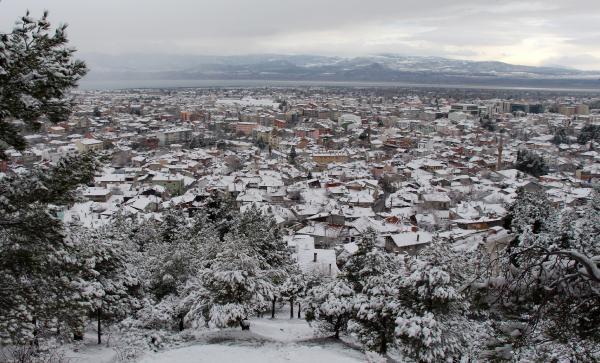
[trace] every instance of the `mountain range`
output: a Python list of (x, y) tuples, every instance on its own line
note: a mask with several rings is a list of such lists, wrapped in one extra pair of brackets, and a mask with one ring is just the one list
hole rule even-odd
[(571, 68), (553, 67), (540, 67), (516, 65), (495, 61), (473, 61), (449, 59), (440, 57), (426, 57), (383, 54), (360, 57), (339, 57), (304, 55), (289, 55), (267, 54), (226, 56), (188, 55), (156, 55), (150, 54), (110, 55), (96, 54), (83, 54), (91, 70), (86, 80), (249, 80), (347, 82), (385, 82), (419, 84), (503, 86), (528, 87), (566, 87), (600, 89), (600, 72), (575, 70)]

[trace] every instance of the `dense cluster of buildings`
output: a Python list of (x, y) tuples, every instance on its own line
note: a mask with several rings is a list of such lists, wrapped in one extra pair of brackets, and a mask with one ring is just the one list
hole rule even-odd
[[(92, 184), (80, 190), (86, 200), (58, 213), (65, 222), (78, 222), (90, 226), (101, 225), (118, 213), (147, 218), (160, 218), (163, 211), (173, 208), (194, 211), (214, 192), (231, 197), (242, 211), (253, 206), (272, 216), (285, 231), (287, 241), (304, 271), (332, 275), (338, 273), (336, 262), (357, 250), (356, 240), (370, 227), (378, 233), (381, 246), (391, 253), (415, 253), (436, 238), (452, 241), (459, 248), (476, 248), (483, 243), (499, 243), (510, 237), (502, 222), (518, 188), (545, 191), (555, 205), (566, 208), (578, 208), (592, 196), (593, 185), (600, 180), (600, 154), (594, 141), (581, 145), (575, 141), (584, 126), (600, 123), (600, 113), (588, 106), (598, 100), (590, 97), (549, 97), (545, 99), (457, 99), (418, 95), (382, 96), (371, 90), (335, 89), (184, 89), (168, 90), (89, 91), (77, 94), (77, 108), (70, 118), (58, 124), (45, 123), (40, 130), (26, 134), (30, 146), (25, 152), (9, 151), (9, 160), (0, 165), (1, 172), (8, 173), (55, 161), (64, 156), (93, 151), (109, 159)], [(538, 179), (514, 168), (519, 149), (530, 149), (544, 158), (550, 172)], [(557, 144), (553, 138), (558, 129), (564, 130), (568, 138)]]

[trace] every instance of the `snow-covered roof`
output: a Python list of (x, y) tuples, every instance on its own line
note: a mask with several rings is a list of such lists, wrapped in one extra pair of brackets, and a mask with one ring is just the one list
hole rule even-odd
[(420, 231), (418, 232), (404, 232), (396, 234), (393, 234), (390, 236), (395, 245), (400, 248), (418, 245), (427, 244), (431, 242), (434, 236), (430, 233), (425, 231)]

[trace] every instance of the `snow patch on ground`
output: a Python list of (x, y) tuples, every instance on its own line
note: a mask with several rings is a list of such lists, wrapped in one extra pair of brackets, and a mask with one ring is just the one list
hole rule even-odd
[(303, 320), (272, 320), (263, 319), (252, 321), (251, 329), (255, 334), (281, 342), (290, 342), (310, 339), (314, 338), (314, 330)]
[[(307, 362), (311, 363), (324, 362), (331, 363), (364, 362), (368, 360), (363, 352), (351, 343), (326, 337), (316, 336), (313, 328), (303, 319), (289, 319), (288, 305), (277, 310), (277, 319), (263, 318), (251, 319), (251, 331), (242, 331), (236, 328), (220, 330), (195, 330), (187, 331), (187, 338), (165, 347), (155, 352), (148, 350), (136, 359), (135, 362), (150, 363), (190, 362), (199, 363), (205, 362), (218, 363), (222, 362), (233, 363)], [(65, 353), (65, 357), (69, 362), (114, 363), (120, 362), (118, 348), (124, 344), (122, 333), (115, 332), (103, 338), (107, 341), (97, 346), (95, 332), (91, 329), (86, 332), (84, 341), (73, 345)]]
[(111, 347), (109, 347), (105, 344), (98, 345), (96, 342), (96, 337), (94, 332), (87, 331), (84, 336), (84, 341), (71, 347), (65, 352), (64, 357), (65, 361), (70, 362), (102, 363), (113, 363), (118, 361), (117, 352)]
[(212, 362), (245, 363), (252, 363), (256, 362), (267, 363), (290, 362), (315, 362), (344, 363), (365, 362), (365, 355), (349, 348), (344, 349), (340, 346), (324, 346), (275, 343), (266, 343), (262, 345), (250, 347), (218, 344), (196, 345), (178, 349), (145, 356), (140, 362), (145, 363), (165, 363), (169, 362), (190, 363)]
[(302, 319), (257, 319), (251, 321), (251, 331), (228, 330), (205, 332), (197, 335), (198, 342), (191, 346), (154, 353), (149, 353), (140, 360), (144, 363), (190, 362), (233, 363), (250, 363), (259, 362), (263, 363), (280, 362), (326, 362), (330, 363), (365, 362), (366, 358), (362, 352), (349, 346), (343, 342), (327, 338), (315, 338), (314, 330)]

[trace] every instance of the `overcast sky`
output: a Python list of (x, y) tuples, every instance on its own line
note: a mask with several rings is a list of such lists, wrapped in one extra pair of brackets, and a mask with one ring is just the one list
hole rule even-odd
[(140, 53), (225, 55), (259, 53), (310, 54), (352, 56), (386, 52), (407, 55), (432, 55), (471, 60), (498, 60), (516, 64), (537, 65), (561, 65), (584, 69), (600, 70), (600, 0), (547, 0), (543, 1), (465, 0), (256, 0), (0, 0), (0, 32), (9, 30), (16, 19), (29, 8), (36, 17), (45, 9), (50, 10), (50, 20), (55, 23), (68, 22), (71, 42), (83, 53), (97, 52), (115, 54)]

